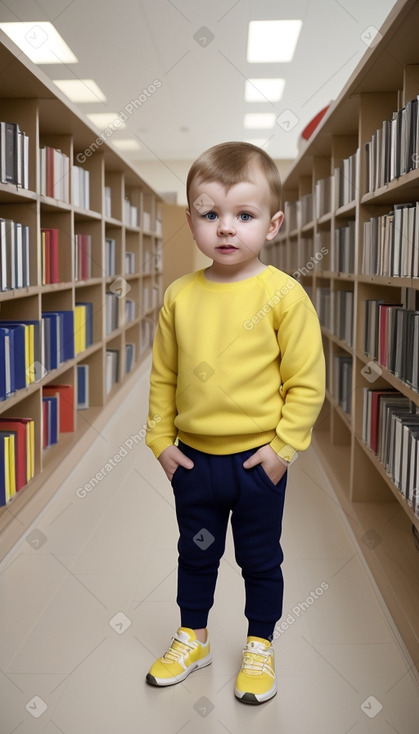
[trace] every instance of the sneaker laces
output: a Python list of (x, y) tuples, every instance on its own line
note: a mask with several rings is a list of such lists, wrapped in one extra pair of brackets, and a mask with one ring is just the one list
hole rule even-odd
[(242, 672), (248, 675), (252, 675), (254, 676), (263, 674), (265, 667), (269, 662), (271, 653), (270, 648), (266, 649), (262, 643), (252, 642), (246, 646), (243, 650)]
[(190, 643), (180, 639), (178, 636), (174, 636), (171, 643), (169, 648), (163, 656), (162, 658), (164, 662), (171, 663), (180, 663), (182, 659), (186, 658), (196, 647), (196, 643), (194, 641)]

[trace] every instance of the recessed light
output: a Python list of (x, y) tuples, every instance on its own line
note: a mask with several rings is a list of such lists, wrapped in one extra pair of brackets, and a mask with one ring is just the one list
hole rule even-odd
[(113, 145), (120, 151), (131, 151), (140, 150), (141, 148), (139, 143), (136, 139), (132, 138), (133, 139), (120, 139), (112, 140)]
[(246, 113), (244, 117), (244, 127), (247, 129), (269, 129), (274, 127), (276, 119), (275, 113)]
[(86, 115), (96, 127), (102, 130), (108, 127), (114, 127), (114, 126), (118, 129), (126, 129), (126, 124), (120, 119), (118, 111), (113, 113), (90, 113)]
[(281, 100), (286, 80), (278, 78), (273, 79), (269, 78), (261, 78), (257, 79), (250, 79), (246, 80), (245, 91), (245, 102), (276, 102)]
[(77, 63), (78, 60), (51, 22), (31, 21), (33, 22), (10, 22), (0, 23), (1, 30), (34, 62), (38, 64), (48, 64)]
[(75, 103), (106, 102), (106, 98), (104, 94), (95, 82), (91, 79), (67, 79), (63, 80), (54, 80), (54, 84), (59, 87), (62, 92), (72, 101)]
[(247, 61), (252, 63), (273, 62), (290, 62), (293, 58), (296, 46), (302, 25), (302, 20), (258, 20), (249, 22), (247, 57)]

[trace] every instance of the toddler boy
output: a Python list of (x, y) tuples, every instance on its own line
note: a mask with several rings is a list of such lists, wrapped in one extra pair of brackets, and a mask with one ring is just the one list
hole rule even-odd
[(318, 318), (310, 300), (298, 281), (272, 266), (264, 266), (258, 256), (266, 240), (274, 240), (283, 221), (280, 177), (275, 163), (262, 149), (247, 143), (235, 142), (216, 145), (201, 155), (191, 167), (187, 182), (188, 207), (187, 218), (198, 248), (213, 261), (209, 267), (176, 279), (166, 290), (154, 342), (150, 390), (149, 416), (161, 418), (148, 432), (146, 440), (172, 484), (179, 530), (177, 599), (182, 622), (166, 653), (153, 664), (145, 680), (155, 686), (168, 686), (184, 680), (191, 672), (212, 662), (206, 622), (213, 600), (219, 562), (224, 552), (226, 532), (230, 512), (236, 560), (244, 576), (248, 633), (234, 695), (243, 703), (258, 704), (273, 698), (277, 690), (272, 642), (275, 625), (282, 613), (283, 590), (281, 532), (288, 464), (310, 444), (312, 429), (324, 399), (324, 359)]

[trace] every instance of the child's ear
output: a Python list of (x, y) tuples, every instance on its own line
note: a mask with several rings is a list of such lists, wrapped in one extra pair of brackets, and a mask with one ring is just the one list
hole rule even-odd
[(189, 210), (186, 210), (186, 217), (190, 228), (193, 236), (194, 236), (194, 231), (191, 214)]
[(282, 224), (284, 219), (284, 213), (281, 211), (277, 211), (271, 219), (270, 224), (266, 238), (269, 241), (273, 239), (277, 235)]

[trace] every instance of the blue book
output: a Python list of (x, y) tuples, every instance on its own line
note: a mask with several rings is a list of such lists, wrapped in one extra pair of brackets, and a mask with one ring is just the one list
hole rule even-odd
[[(30, 325), (34, 325), (34, 361), (45, 367), (45, 353), (44, 330), (44, 320), (34, 320), (16, 319), (14, 320), (0, 321), (0, 326), (9, 327), (21, 324)], [(43, 375), (42, 370), (36, 371), (36, 379), (40, 379)]]
[(13, 324), (3, 327), (4, 322), (0, 322), (0, 327), (5, 328), (10, 332), (13, 332), (12, 337), (12, 362), (11, 366), (13, 370), (14, 384), (15, 390), (25, 388), (29, 382), (26, 373), (26, 343), (25, 336), (26, 332), (24, 324)]
[(59, 399), (54, 396), (42, 397), (42, 400), (48, 404), (48, 446), (58, 443), (59, 429)]
[(45, 356), (48, 357), (46, 366), (48, 370), (53, 370), (60, 366), (60, 319), (58, 314), (54, 313), (43, 312), (42, 317), (46, 324), (45, 329)]
[(85, 409), (89, 407), (89, 365), (77, 365), (77, 409)]
[(74, 334), (74, 310), (58, 310), (53, 312), (43, 312), (43, 316), (59, 316), (59, 351), (58, 355), (60, 364), (75, 357)]

